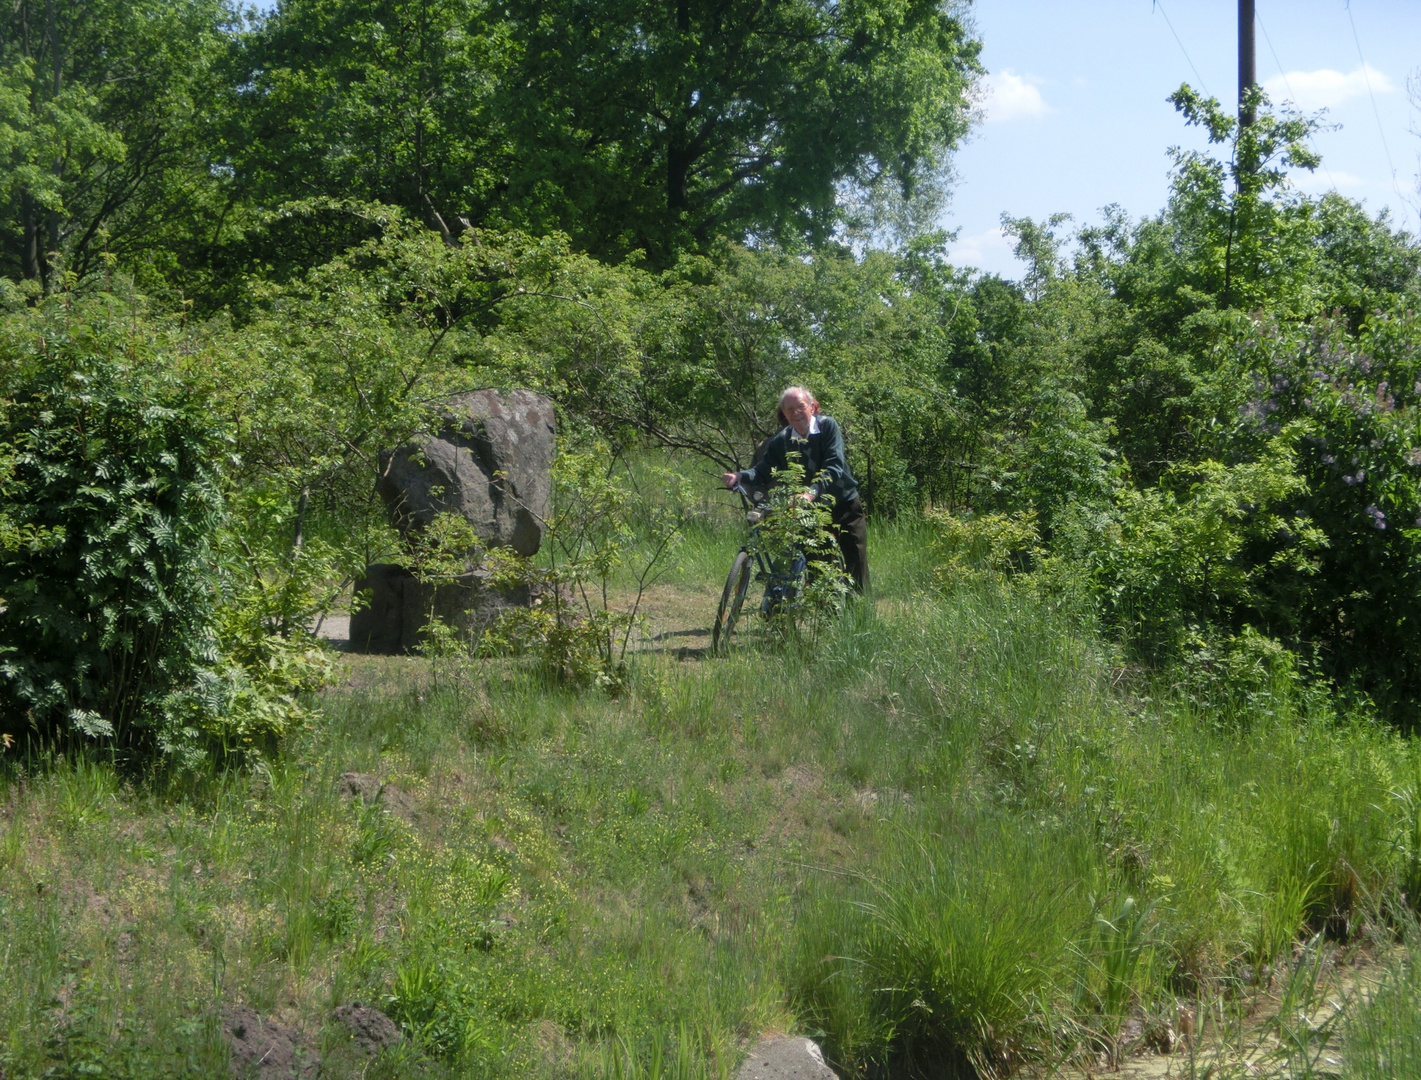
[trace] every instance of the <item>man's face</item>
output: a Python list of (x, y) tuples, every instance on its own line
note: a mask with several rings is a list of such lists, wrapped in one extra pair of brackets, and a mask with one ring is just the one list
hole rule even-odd
[(811, 417), (817, 410), (813, 402), (802, 394), (791, 394), (783, 399), (780, 407), (786, 419), (798, 435), (803, 436), (807, 435)]

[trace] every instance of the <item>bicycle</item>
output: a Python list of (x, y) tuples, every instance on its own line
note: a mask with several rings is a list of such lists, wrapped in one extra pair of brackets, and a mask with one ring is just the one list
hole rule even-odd
[[(724, 652), (739, 622), (752, 578), (765, 581), (765, 589), (760, 605), (761, 616), (768, 618), (794, 608), (799, 601), (811, 571), (810, 555), (801, 547), (796, 546), (787, 560), (771, 560), (755, 543), (762, 524), (770, 512), (767, 494), (762, 490), (750, 491), (738, 483), (732, 490), (741, 496), (751, 536), (735, 555), (723, 589), (712, 630), (712, 652)], [(835, 573), (842, 576), (844, 571), (842, 556), (835, 545), (828, 556), (835, 566)]]

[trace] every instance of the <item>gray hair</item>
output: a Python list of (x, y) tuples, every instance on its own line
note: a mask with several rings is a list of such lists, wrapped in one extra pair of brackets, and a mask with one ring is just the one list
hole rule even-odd
[(802, 395), (806, 401), (812, 404), (818, 404), (817, 399), (809, 389), (800, 385), (791, 385), (783, 390), (778, 400), (778, 406), (782, 408), (785, 401), (792, 395)]

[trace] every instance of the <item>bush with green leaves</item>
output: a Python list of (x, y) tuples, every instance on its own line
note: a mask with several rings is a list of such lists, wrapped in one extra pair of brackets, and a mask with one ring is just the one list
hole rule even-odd
[[(1285, 439), (1256, 459), (1229, 466), (1213, 459), (1172, 468), (1155, 487), (1121, 489), (1107, 528), (1081, 556), (1092, 565), (1105, 615), (1143, 654), (1168, 659), (1178, 657), (1192, 625), (1228, 625), (1240, 611), (1259, 608), (1261, 580), (1269, 568), (1285, 562), (1303, 575), (1316, 571), (1315, 554), (1328, 540), (1292, 503), (1305, 487)], [(1262, 546), (1269, 547), (1265, 559), (1257, 556)]]
[[(762, 558), (776, 580), (770, 583), (784, 594), (773, 596), (766, 614), (771, 638), (781, 643), (815, 644), (821, 632), (840, 615), (849, 586), (838, 544), (831, 531), (832, 511), (827, 498), (806, 499), (805, 469), (793, 453), (786, 467), (775, 472), (774, 483), (768, 494), (767, 512), (747, 543), (748, 550)], [(802, 556), (804, 563), (802, 571), (794, 574), (794, 567)]]
[(0, 706), (6, 731), (60, 738), (75, 736), (111, 739), (118, 745), (175, 750), (193, 741), (206, 718), (222, 712), (228, 692), (220, 671), (215, 625), (217, 595), (212, 545), (224, 513), (218, 466), (229, 447), (172, 360), (104, 301), (72, 307), (67, 298), (7, 318), (4, 331), (3, 395), (10, 401), (2, 440), (15, 448), (4, 514), (34, 537), (3, 550), (4, 610), (0, 614)]
[(533, 655), (546, 675), (573, 686), (594, 685), (614, 693), (620, 691), (628, 674), (626, 655), (638, 625), (638, 613), (647, 589), (666, 571), (681, 539), (689, 500), (682, 478), (665, 469), (628, 470), (603, 441), (573, 437), (555, 459), (553, 511), (545, 526), (543, 550), (536, 559), (523, 559), (505, 550), (493, 550), (484, 558), (495, 583), (529, 588), (536, 597), (532, 606), (510, 608), (483, 634), (479, 647), (485, 654)]
[(280, 734), (300, 712), (296, 698), (319, 681), (324, 663), (306, 642), (275, 641), (241, 597), (227, 594), (218, 550), (226, 518), (221, 469), (233, 446), (186, 368), (181, 338), (109, 297), (83, 301), (67, 295), (8, 313), (0, 324), (0, 397), (7, 401), (0, 441), (7, 448), (0, 517), (9, 522), (0, 552), (0, 731), (55, 742), (100, 740), (141, 760), (153, 753), (186, 760), (215, 744), (235, 750)]
[(965, 582), (986, 580), (1001, 583), (1018, 574), (1031, 571), (1043, 555), (1035, 511), (1028, 510), (1020, 513), (988, 513), (977, 516), (952, 514), (945, 511), (930, 511), (927, 517), (937, 532), (935, 554), (939, 561), (934, 573), (937, 583), (944, 588)]
[(1249, 362), (1248, 396), (1240, 405), (1241, 420), (1234, 453), (1247, 452), (1260, 442), (1287, 442), (1295, 458), (1299, 490), (1290, 500), (1295, 516), (1308, 521), (1318, 539), (1306, 565), (1287, 561), (1274, 553), (1286, 545), (1276, 538), (1248, 553), (1261, 574), (1255, 620), (1294, 646), (1328, 675), (1371, 696), (1402, 722), (1415, 724), (1421, 693), (1421, 649), (1412, 632), (1421, 590), (1421, 321), (1412, 307), (1399, 305), (1373, 312), (1355, 335), (1339, 320), (1321, 321), (1310, 327), (1285, 328), (1265, 323), (1256, 326), (1241, 350)]

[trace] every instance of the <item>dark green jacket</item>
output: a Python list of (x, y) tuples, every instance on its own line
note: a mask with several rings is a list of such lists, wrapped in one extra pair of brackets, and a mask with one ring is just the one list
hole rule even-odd
[(771, 481), (773, 471), (786, 468), (791, 453), (804, 464), (806, 481), (817, 496), (831, 494), (839, 505), (858, 498), (857, 484), (847, 465), (842, 430), (832, 417), (819, 415), (819, 431), (801, 439), (789, 425), (769, 439), (762, 458), (749, 469), (740, 472), (741, 483), (767, 488)]

